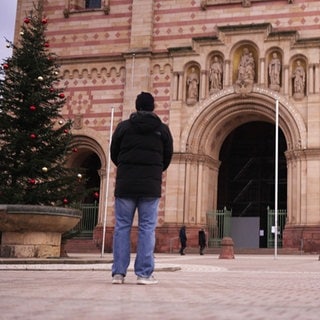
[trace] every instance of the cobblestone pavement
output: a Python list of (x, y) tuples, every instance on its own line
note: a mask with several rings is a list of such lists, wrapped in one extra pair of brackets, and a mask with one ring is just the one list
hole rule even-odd
[(111, 285), (111, 256), (106, 256), (102, 262), (97, 256), (77, 256), (82, 263), (31, 263), (8, 264), (2, 260), (0, 267), (0, 319), (55, 320), (63, 319), (80, 320), (84, 319), (123, 320), (137, 319), (186, 320), (190, 319), (231, 320), (235, 319), (258, 320), (305, 320), (320, 319), (320, 263), (318, 255), (279, 255), (275, 257), (271, 255), (236, 255), (235, 259), (219, 259), (217, 255), (208, 254), (203, 256), (192, 254), (184, 256), (164, 254), (156, 254), (156, 277), (159, 281), (158, 285), (138, 286), (131, 265), (124, 285)]

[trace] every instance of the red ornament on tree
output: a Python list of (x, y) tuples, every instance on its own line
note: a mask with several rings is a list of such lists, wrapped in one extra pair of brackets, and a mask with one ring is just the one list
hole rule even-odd
[(29, 178), (28, 181), (28, 183), (34, 185), (36, 182), (36, 180), (31, 178)]
[(3, 64), (3, 69), (8, 69), (9, 67), (10, 66), (6, 63)]
[(32, 133), (31, 135), (30, 133), (30, 138), (33, 139), (35, 139), (37, 137), (36, 134)]
[(49, 43), (47, 42), (43, 45), (48, 48), (49, 47), (50, 47)]
[(70, 132), (66, 129), (64, 131), (64, 133), (68, 134), (66, 133)]
[(61, 99), (65, 98), (65, 97), (64, 93), (60, 93), (59, 96)]
[(28, 24), (29, 22), (30, 24), (30, 20), (27, 16), (24, 20), (24, 23)]
[(33, 105), (29, 107), (30, 111), (35, 111), (36, 109), (37, 108)]
[(63, 201), (64, 204), (68, 204), (68, 199), (66, 198), (64, 198)]
[(98, 192), (94, 192), (94, 194), (93, 194), (95, 199), (98, 199), (99, 197), (99, 193)]
[(76, 153), (77, 151), (78, 153), (78, 149), (75, 147), (71, 150)]
[(48, 21), (47, 18), (44, 18), (41, 20), (42, 24), (47, 24)]

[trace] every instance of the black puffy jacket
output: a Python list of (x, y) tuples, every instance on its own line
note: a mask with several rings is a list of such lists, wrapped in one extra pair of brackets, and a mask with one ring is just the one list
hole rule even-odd
[(112, 137), (110, 152), (112, 161), (117, 167), (116, 185), (114, 195), (117, 197), (161, 197), (162, 172), (169, 166), (173, 152), (173, 140), (168, 126), (164, 124), (154, 112), (141, 111), (130, 114), (130, 118), (119, 123)]

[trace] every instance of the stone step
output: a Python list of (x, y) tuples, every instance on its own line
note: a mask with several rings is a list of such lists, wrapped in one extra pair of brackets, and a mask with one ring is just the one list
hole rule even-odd
[[(255, 254), (259, 255), (268, 254), (272, 255), (275, 251), (274, 248), (234, 248), (234, 253), (237, 254)], [(306, 254), (306, 253), (302, 251), (297, 249), (287, 248), (278, 248), (277, 251), (278, 254), (288, 255), (290, 254), (294, 255), (301, 254)], [(210, 254), (220, 254), (222, 248), (218, 247), (213, 247), (215, 248), (206, 248), (203, 253)], [(193, 254), (199, 253), (199, 248), (193, 247), (187, 247), (185, 251), (187, 255), (188, 253)], [(179, 253), (179, 250), (173, 250), (172, 254), (173, 253)]]
[(67, 253), (99, 253), (100, 249), (95, 242), (91, 239), (68, 239), (65, 245), (65, 249)]

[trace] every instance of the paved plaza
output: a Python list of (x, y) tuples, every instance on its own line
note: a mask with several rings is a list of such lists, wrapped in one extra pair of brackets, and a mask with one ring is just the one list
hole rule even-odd
[(155, 276), (159, 281), (158, 285), (142, 286), (136, 285), (136, 278), (133, 273), (131, 265), (124, 285), (112, 285), (110, 272), (112, 255), (107, 254), (102, 257), (91, 255), (74, 255), (69, 258), (56, 261), (52, 259), (34, 261), (0, 260), (0, 320), (18, 319), (33, 320), (87, 319), (122, 320), (138, 319), (185, 320), (191, 319), (230, 320), (236, 319), (257, 320), (303, 320), (320, 319), (320, 266), (319, 255), (236, 255), (234, 259), (220, 259), (215, 253), (202, 256), (193, 253), (182, 256), (175, 254), (156, 254), (156, 267)]

